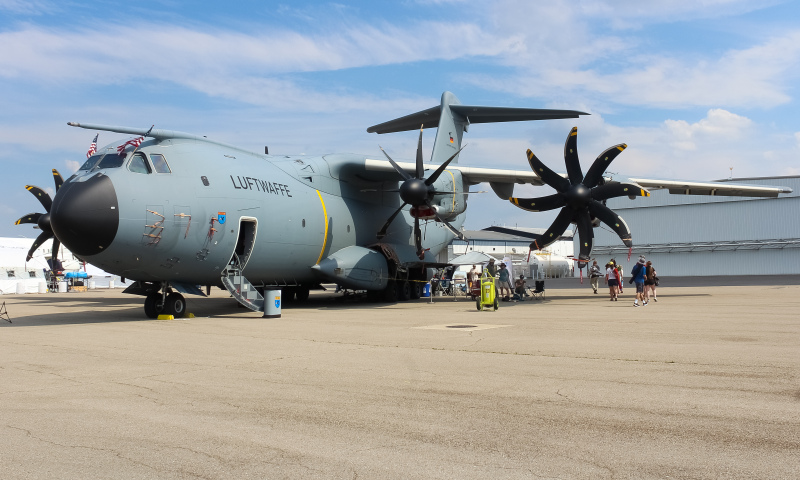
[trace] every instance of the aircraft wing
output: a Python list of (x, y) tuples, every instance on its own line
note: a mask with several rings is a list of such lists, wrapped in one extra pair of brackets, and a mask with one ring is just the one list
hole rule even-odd
[(629, 178), (628, 180), (643, 187), (648, 190), (667, 189), (672, 194), (697, 195), (711, 195), (757, 197), (777, 197), (781, 193), (791, 193), (792, 189), (787, 187), (745, 184), (739, 184), (725, 181), (715, 182), (696, 182), (677, 180), (649, 179), (637, 178)]
[[(679, 180), (633, 178), (621, 179), (617, 181), (634, 183), (648, 190), (668, 189), (671, 194), (696, 195), (708, 195), (756, 197), (777, 197), (782, 193), (791, 193), (793, 189), (786, 187), (736, 183), (726, 181), (712, 182), (698, 182)], [(542, 179), (531, 170), (516, 170), (473, 167), (456, 164), (450, 164), (447, 169), (461, 172), (465, 182), (472, 185), (486, 182), (490, 184), (500, 198), (507, 199), (513, 195), (513, 184), (530, 184), (536, 186), (544, 185)], [(389, 162), (384, 160), (366, 159), (365, 164), (365, 169), (368, 173), (373, 172), (382, 179), (392, 179), (399, 177)], [(415, 164), (408, 162), (397, 162), (399, 166), (412, 175), (415, 170)], [(424, 169), (435, 170), (439, 165), (425, 164)]]
[[(540, 177), (530, 170), (524, 171), (518, 170), (498, 169), (478, 167), (473, 167), (456, 164), (450, 164), (446, 169), (453, 171), (460, 171), (465, 182), (469, 184), (487, 183), (510, 184), (516, 183), (521, 184), (525, 183), (540, 186), (544, 185)], [(392, 174), (392, 178), (399, 177), (389, 162), (384, 160), (377, 160), (367, 159), (365, 163), (365, 167), (367, 171), (376, 172), (386, 172)], [(398, 165), (410, 174), (415, 173), (415, 164), (407, 162), (397, 162)], [(424, 169), (435, 170), (439, 165), (425, 164)]]

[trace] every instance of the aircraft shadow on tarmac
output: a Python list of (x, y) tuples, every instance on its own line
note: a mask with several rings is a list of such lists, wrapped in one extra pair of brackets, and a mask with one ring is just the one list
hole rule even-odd
[[(13, 323), (0, 321), (0, 327), (12, 327), (143, 321), (155, 321), (145, 317), (139, 296), (107, 297), (77, 294), (55, 295), (20, 296), (7, 300), (7, 309)], [(371, 303), (358, 296), (344, 296), (332, 293), (315, 294), (303, 303), (284, 303), (281, 310), (287, 314), (305, 309), (331, 309), (360, 310), (384, 307), (401, 308), (405, 305), (415, 305), (431, 303), (430, 298), (426, 297), (407, 302), (385, 303)], [(187, 311), (199, 317), (228, 318), (259, 317), (259, 313), (247, 310), (232, 298), (218, 294), (210, 297), (187, 297)], [(571, 295), (556, 294), (542, 300), (529, 299), (521, 302), (499, 302), (500, 308), (543, 306), (554, 303), (574, 301), (596, 302), (607, 301), (607, 295)], [(469, 311), (476, 311), (475, 302), (467, 297), (435, 297), (433, 303), (439, 304), (444, 303)], [(708, 297), (708, 293), (687, 293), (673, 291), (666, 295), (662, 293), (661, 298), (698, 297)], [(633, 299), (633, 294), (619, 298), (623, 303)], [(24, 314), (23, 309), (35, 314)]]
[[(31, 295), (12, 297), (7, 302), (7, 307), (12, 323), (0, 321), (0, 327), (12, 327), (143, 321), (159, 321), (146, 318), (142, 308), (142, 297), (131, 295), (109, 297), (95, 296), (88, 294), (68, 294), (64, 295)], [(343, 296), (331, 293), (323, 293), (312, 296), (302, 303), (284, 303), (281, 310), (286, 313), (306, 309), (347, 309), (358, 310), (379, 307), (401, 307), (405, 304), (428, 303), (427, 298), (406, 302), (372, 304), (359, 296)], [(209, 297), (187, 297), (187, 312), (199, 317), (227, 318), (260, 317), (260, 313), (247, 310), (231, 297), (218, 293)], [(453, 301), (449, 298), (440, 298), (436, 302)], [(474, 303), (466, 298), (466, 305), (471, 305), (474, 310)]]

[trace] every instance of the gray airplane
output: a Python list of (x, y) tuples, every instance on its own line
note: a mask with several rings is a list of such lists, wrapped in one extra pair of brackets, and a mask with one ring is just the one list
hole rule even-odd
[[(30, 250), (29, 256), (48, 238), (54, 238), (54, 249), (61, 242), (80, 258), (104, 270), (136, 282), (125, 292), (145, 296), (144, 311), (152, 319), (160, 314), (185, 315), (185, 294), (205, 295), (199, 286), (224, 286), (242, 304), (255, 311), (264, 311), (264, 288), (281, 288), (283, 299), (302, 301), (322, 283), (335, 283), (350, 289), (366, 290), (371, 300), (392, 302), (418, 298), (440, 251), (461, 235), (470, 186), (487, 181), (498, 196), (532, 212), (563, 208), (552, 227), (531, 244), (540, 249), (558, 238), (570, 223), (576, 223), (581, 241), (580, 258), (587, 259), (591, 249), (592, 228), (601, 221), (611, 226), (628, 246), (632, 235), (622, 219), (603, 205), (605, 199), (617, 196), (647, 196), (649, 188), (668, 188), (673, 193), (760, 196), (776, 196), (789, 188), (639, 179), (611, 180), (602, 174), (624, 145), (618, 145), (602, 153), (584, 176), (577, 157), (576, 128), (569, 134), (565, 148), (568, 175), (555, 174), (528, 151), (532, 172), (460, 166), (457, 162), (463, 135), (471, 124), (482, 123), (571, 118), (586, 114), (578, 111), (471, 106), (462, 105), (452, 93), (444, 92), (440, 105), (368, 128), (378, 134), (421, 129), (415, 163), (397, 163), (385, 152), (386, 160), (350, 154), (314, 156), (261, 154), (178, 131), (71, 123), (74, 127), (134, 135), (138, 138), (101, 147), (65, 182), (55, 169), (56, 194), (53, 199), (39, 187), (27, 186), (47, 211), (26, 215), (16, 222), (37, 224), (42, 231)], [(558, 193), (539, 199), (520, 199), (512, 196), (516, 184), (551, 185)], [(431, 159), (427, 164), (422, 159), (422, 129), (437, 127)]]

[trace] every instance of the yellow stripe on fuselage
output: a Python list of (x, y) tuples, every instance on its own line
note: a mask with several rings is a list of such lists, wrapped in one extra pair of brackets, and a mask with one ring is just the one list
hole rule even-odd
[(453, 187), (453, 191), (454, 195), (453, 196), (452, 209), (451, 211), (455, 212), (456, 202), (456, 195), (455, 197), (456, 192), (456, 188), (454, 176), (452, 172), (448, 170), (444, 170), (451, 175)]
[(316, 264), (320, 263), (323, 257), (327, 244), (328, 235), (328, 231), (329, 225), (327, 211), (324, 202), (323, 198), (319, 190), (316, 190), (320, 200), (322, 207), (324, 216), (325, 224), (323, 243), (321, 252)]

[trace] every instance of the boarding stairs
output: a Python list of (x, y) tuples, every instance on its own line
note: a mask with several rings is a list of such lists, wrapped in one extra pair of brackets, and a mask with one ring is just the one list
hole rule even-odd
[(222, 272), (221, 279), (224, 286), (239, 303), (253, 311), (264, 312), (264, 296), (242, 275), (242, 267), (238, 255), (234, 255), (230, 263)]

